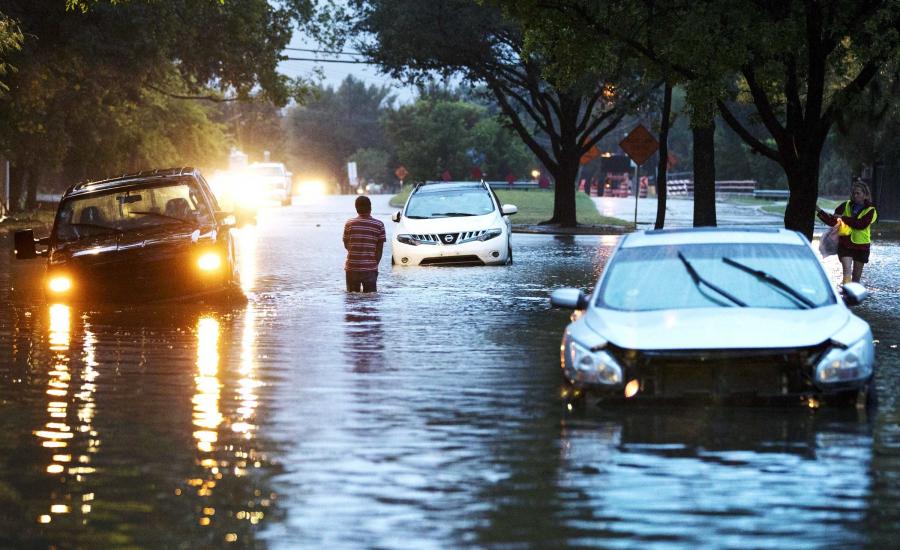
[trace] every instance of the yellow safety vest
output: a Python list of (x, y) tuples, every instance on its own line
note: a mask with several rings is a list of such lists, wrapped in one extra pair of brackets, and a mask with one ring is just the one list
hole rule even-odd
[[(871, 226), (877, 218), (877, 212), (873, 206), (869, 206), (860, 211), (859, 215), (855, 218), (861, 218), (868, 214), (869, 211), (873, 211), (872, 223), (871, 223), (863, 229), (856, 229), (851, 227), (850, 236), (851, 242), (855, 244), (869, 244), (871, 241)], [(849, 217), (853, 217), (851, 205), (852, 201), (845, 201), (843, 216)]]

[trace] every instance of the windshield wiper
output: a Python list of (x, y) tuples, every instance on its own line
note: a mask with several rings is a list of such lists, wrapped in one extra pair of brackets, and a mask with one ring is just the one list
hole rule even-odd
[(457, 212), (447, 212), (445, 213), (433, 213), (432, 216), (435, 217), (456, 217), (472, 216), (476, 215), (471, 213)]
[(165, 219), (169, 219), (193, 226), (196, 225), (196, 222), (179, 217), (152, 211), (130, 211), (129, 214), (140, 215), (146, 215)]
[(406, 215), (407, 218), (414, 219), (427, 219), (430, 217), (426, 216), (410, 215)]
[(722, 261), (727, 264), (737, 268), (750, 274), (759, 280), (770, 286), (780, 290), (796, 301), (802, 307), (807, 309), (815, 307), (815, 303), (776, 277), (764, 271), (755, 269), (728, 257), (723, 257)]
[(125, 233), (122, 229), (112, 226), (108, 226), (100, 224), (87, 222), (74, 222), (67, 225), (74, 227), (91, 227), (111, 231), (118, 233)]
[(679, 251), (677, 254), (679, 258), (685, 266), (692, 280), (699, 289), (701, 284), (705, 285), (718, 293), (740, 307), (747, 307), (747, 304), (723, 289), (711, 283), (699, 275), (691, 263), (687, 260), (683, 254)]

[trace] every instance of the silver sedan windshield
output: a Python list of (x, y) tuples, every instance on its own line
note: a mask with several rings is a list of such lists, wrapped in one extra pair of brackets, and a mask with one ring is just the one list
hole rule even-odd
[[(735, 305), (734, 300), (723, 300), (720, 291), (709, 292), (710, 284), (733, 297), (744, 307), (795, 309), (799, 307), (819, 307), (836, 303), (824, 272), (812, 252), (803, 245), (745, 243), (729, 243), (621, 248), (611, 261), (598, 296), (597, 305), (617, 310), (634, 311), (730, 306)], [(679, 252), (703, 281), (709, 284), (699, 284), (680, 256)], [(754, 270), (756, 274), (734, 267), (737, 262)], [(767, 274), (769, 278), (759, 276), (758, 271)], [(771, 284), (776, 279), (780, 284)]]

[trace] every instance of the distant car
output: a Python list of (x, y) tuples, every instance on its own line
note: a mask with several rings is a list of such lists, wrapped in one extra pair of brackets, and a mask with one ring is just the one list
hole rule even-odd
[(398, 223), (392, 242), (392, 264), (407, 266), (428, 265), (503, 265), (512, 263), (513, 256), (510, 242), (511, 228), (509, 217), (517, 212), (515, 205), (501, 205), (497, 196), (485, 182), (421, 183), (410, 194), (403, 210), (393, 215), (392, 220)]
[[(119, 302), (139, 302), (217, 294), (234, 297), (240, 294), (239, 276), (235, 257), (235, 243), (230, 231), (234, 221), (229, 213), (220, 211), (216, 200), (200, 172), (191, 168), (175, 168), (135, 173), (111, 179), (78, 184), (69, 188), (62, 197), (49, 237), (35, 241), (33, 229), (15, 233), (15, 255), (19, 260), (47, 256), (45, 291), (48, 299), (56, 301), (97, 300)], [(47, 248), (38, 252), (36, 244)]]
[(702, 228), (640, 231), (624, 236), (610, 258), (590, 298), (576, 288), (558, 289), (551, 294), (551, 304), (576, 310), (562, 338), (561, 363), (567, 397), (580, 404), (586, 398), (641, 401), (658, 399), (730, 401), (753, 400), (793, 401), (814, 406), (823, 402), (874, 404), (875, 397), (872, 379), (875, 359), (872, 333), (868, 324), (847, 309), (867, 297), (865, 288), (855, 283), (844, 284), (840, 292), (831, 285), (814, 250), (801, 234), (783, 229)]
[(284, 206), (290, 205), (292, 201), (292, 174), (288, 171), (283, 163), (277, 162), (263, 162), (250, 164), (243, 173), (241, 187), (237, 192), (239, 200), (248, 201), (257, 206), (267, 202), (279, 203)]

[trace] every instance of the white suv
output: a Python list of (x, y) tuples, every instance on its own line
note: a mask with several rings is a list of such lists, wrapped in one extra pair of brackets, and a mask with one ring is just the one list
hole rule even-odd
[(497, 196), (485, 182), (442, 182), (419, 184), (411, 193), (403, 210), (394, 214), (391, 219), (397, 224), (392, 243), (392, 265), (506, 265), (512, 263), (512, 251), (510, 243), (511, 227), (509, 216), (517, 212), (516, 205), (501, 205)]

